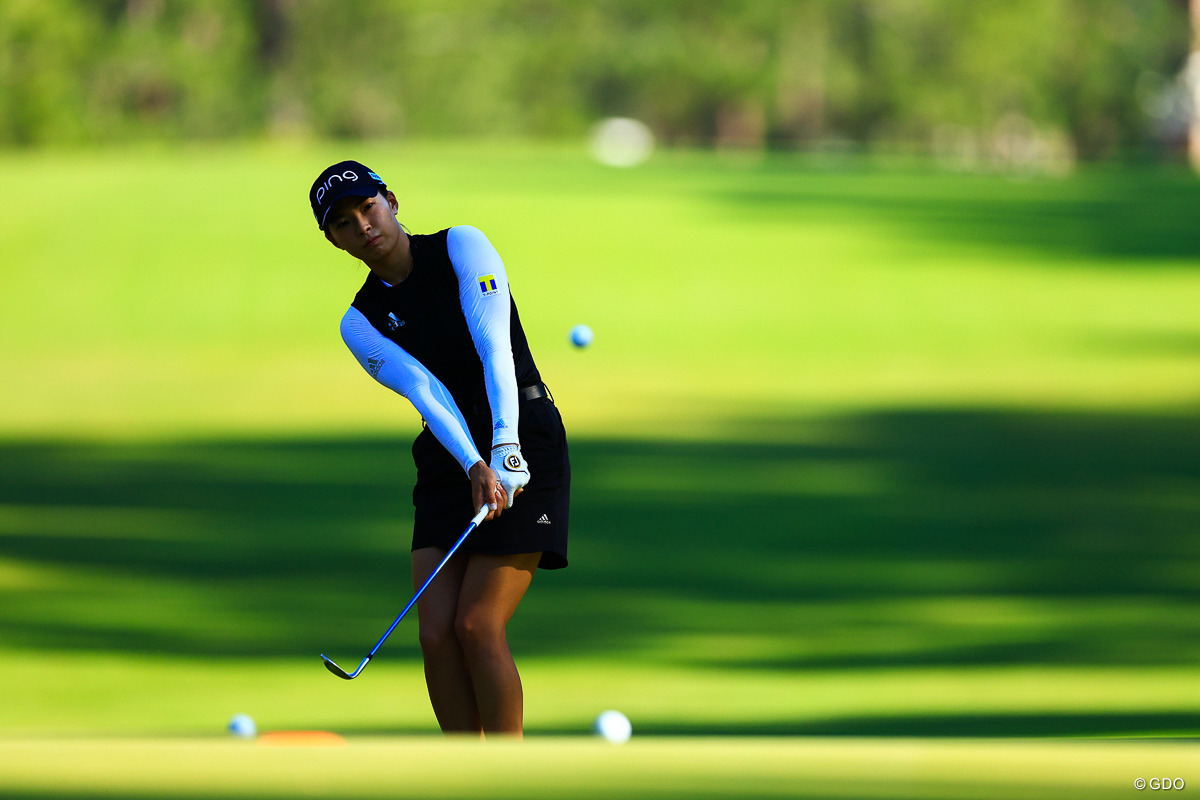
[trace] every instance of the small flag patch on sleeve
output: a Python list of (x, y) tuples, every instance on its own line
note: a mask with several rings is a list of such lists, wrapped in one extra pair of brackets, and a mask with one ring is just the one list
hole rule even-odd
[(486, 295), (491, 294), (497, 291), (497, 285), (493, 274), (480, 276), (478, 279), (479, 286), (482, 294)]

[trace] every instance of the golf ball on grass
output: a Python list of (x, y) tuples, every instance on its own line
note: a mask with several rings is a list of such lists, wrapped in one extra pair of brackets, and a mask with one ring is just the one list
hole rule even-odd
[(255, 738), (257, 734), (257, 728), (253, 719), (248, 714), (236, 714), (230, 721), (228, 725), (228, 729), (232, 735), (242, 738), (249, 739)]
[(593, 341), (593, 331), (588, 325), (580, 324), (572, 328), (569, 335), (570, 342), (575, 346), (579, 348), (587, 347)]
[(609, 710), (601, 713), (596, 719), (593, 727), (596, 734), (613, 744), (623, 744), (631, 738), (632, 726), (628, 718), (620, 712), (615, 710)]

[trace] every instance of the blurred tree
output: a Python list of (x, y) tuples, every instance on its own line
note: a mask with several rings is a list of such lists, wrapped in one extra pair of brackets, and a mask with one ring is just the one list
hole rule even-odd
[(0, 142), (22, 145), (77, 141), (87, 136), (86, 91), (83, 82), (93, 56), (103, 42), (103, 29), (98, 18), (71, 0), (11, 0), (0, 4)]
[(1137, 145), (1149, 127), (1135, 92), (1141, 75), (1178, 73), (1189, 50), (1186, 0), (616, 0), (360, 0), (354, 4), (313, 0), (8, 0), (0, 5), (0, 143), (27, 145), (55, 142), (293, 134), (356, 138), (413, 135), (578, 136), (600, 117), (623, 114), (644, 119), (668, 142), (737, 147), (803, 147), (829, 140), (919, 148), (949, 140), (984, 151), (1035, 133), (1059, 131), (1085, 157), (1103, 157)]
[(254, 129), (262, 115), (262, 83), (254, 66), (257, 35), (250, 7), (240, 0), (209, 0), (205, 2), (171, 2), (167, 0), (126, 0), (109, 13), (107, 35), (89, 70), (89, 115), (107, 138), (169, 137), (187, 139), (237, 135)]

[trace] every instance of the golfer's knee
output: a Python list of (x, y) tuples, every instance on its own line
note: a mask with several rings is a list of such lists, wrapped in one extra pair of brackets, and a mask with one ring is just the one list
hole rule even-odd
[(419, 627), (418, 640), (423, 653), (428, 654), (437, 654), (457, 647), (456, 634), (453, 624), (432, 625), (423, 623)]
[(469, 655), (483, 655), (503, 647), (505, 640), (504, 626), (496, 622), (491, 615), (467, 610), (457, 616), (454, 627), (456, 636), (464, 651)]

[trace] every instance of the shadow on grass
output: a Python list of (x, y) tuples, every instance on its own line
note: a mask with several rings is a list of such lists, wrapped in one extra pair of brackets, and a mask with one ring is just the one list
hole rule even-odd
[[(1021, 711), (1010, 713), (957, 713), (918, 715), (904, 713), (884, 716), (861, 716), (798, 720), (692, 721), (674, 723), (657, 720), (639, 720), (636, 727), (637, 737), (722, 737), (753, 736), (815, 737), (1024, 738), (1064, 737), (1077, 738), (1167, 738), (1175, 740), (1200, 737), (1200, 714), (1181, 712), (1133, 712), (1057, 713)], [(386, 736), (427, 735), (428, 728), (416, 727), (382, 726), (362, 729), (338, 729), (345, 736)], [(526, 730), (526, 735), (534, 737), (588, 737), (595, 734), (585, 728), (537, 725)]]
[[(784, 421), (764, 422), (741, 443), (573, 441), (575, 476), (570, 569), (539, 575), (510, 633), (524, 654), (634, 654), (650, 660), (786, 670), (940, 664), (1191, 664), (1200, 654), (1200, 538), (1200, 422), (1194, 419), (1089, 415), (928, 412), (831, 419), (819, 442), (803, 440), (813, 429)], [(225, 441), (148, 446), (11, 443), (0, 445), (0, 634), (8, 646), (178, 654), (309, 655), (323, 650), (350, 659), (370, 646), (411, 591), (407, 580), (411, 471), (406, 440), (349, 439), (301, 441)], [(389, 647), (392, 656), (416, 656), (410, 637)]]
[[(740, 723), (668, 724), (651, 721), (638, 724), (637, 736), (763, 736), (818, 737), (838, 736), (855, 737), (912, 737), (931, 738), (954, 737), (1025, 738), (1058, 737), (1153, 738), (1158, 735), (1175, 740), (1200, 736), (1200, 715), (1192, 713), (1089, 713), (1069, 714), (1024, 712), (1009, 714), (974, 714), (870, 716), (841, 719)], [(538, 736), (561, 736), (582, 735), (578, 730), (546, 728), (535, 731)]]
[(935, 239), (1021, 249), (1041, 255), (1056, 253), (1090, 258), (1194, 260), (1200, 253), (1200, 242), (1194, 234), (1200, 223), (1200, 187), (1185, 170), (1091, 169), (1066, 180), (1045, 179), (1017, 180), (1002, 176), (960, 175), (930, 171), (915, 180), (911, 174), (864, 171), (821, 175), (806, 168), (797, 173), (795, 163), (772, 161), (757, 184), (724, 194), (732, 213), (761, 215), (788, 214), (830, 214), (893, 223), (931, 234)]

